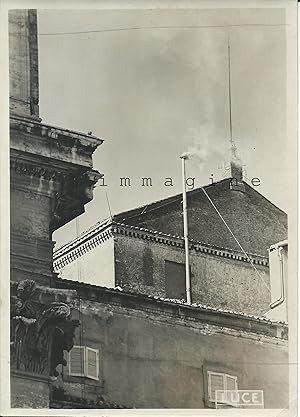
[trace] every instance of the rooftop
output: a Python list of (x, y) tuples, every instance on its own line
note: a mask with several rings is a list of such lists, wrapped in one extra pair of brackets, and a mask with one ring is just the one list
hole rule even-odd
[(197, 303), (188, 304), (184, 301), (177, 300), (144, 295), (137, 293), (126, 291), (119, 287), (113, 289), (60, 278), (55, 278), (53, 285), (57, 288), (69, 289), (76, 290), (79, 299), (94, 302), (106, 303), (110, 305), (115, 305), (137, 310), (141, 310), (162, 315), (167, 315), (189, 321), (199, 321), (214, 325), (252, 333), (256, 333), (268, 336), (287, 340), (288, 327), (286, 322), (274, 321), (267, 318), (247, 314), (240, 312), (225, 310)]

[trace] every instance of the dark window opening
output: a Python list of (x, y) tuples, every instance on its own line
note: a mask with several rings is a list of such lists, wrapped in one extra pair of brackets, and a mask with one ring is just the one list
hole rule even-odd
[(165, 260), (165, 275), (166, 293), (166, 297), (176, 299), (182, 299), (186, 300), (186, 283), (185, 264), (174, 262), (169, 261)]
[(153, 281), (153, 256), (152, 251), (150, 247), (146, 246), (144, 249), (143, 256), (143, 281), (144, 285), (151, 286), (153, 286), (154, 282)]

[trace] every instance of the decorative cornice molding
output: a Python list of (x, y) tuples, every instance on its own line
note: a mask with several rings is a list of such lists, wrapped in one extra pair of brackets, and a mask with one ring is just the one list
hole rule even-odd
[(42, 178), (49, 181), (54, 180), (60, 179), (64, 175), (65, 175), (62, 171), (45, 167), (31, 163), (22, 161), (15, 159), (11, 160), (10, 167), (16, 174), (23, 176), (27, 176), (31, 177)]
[(62, 146), (65, 141), (67, 146), (70, 146), (69, 142), (66, 142), (68, 139), (72, 141), (71, 147), (75, 143), (81, 147), (83, 152), (83, 147), (92, 154), (95, 149), (101, 144), (105, 141), (91, 134), (87, 134), (44, 124), (39, 122), (36, 122), (31, 119), (14, 115), (10, 115), (10, 125), (11, 129), (20, 131), (26, 134), (30, 134), (39, 138), (49, 138), (55, 140), (61, 141)]
[[(166, 234), (158, 231), (154, 231), (146, 229), (119, 223), (106, 221), (94, 228), (84, 233), (76, 239), (54, 252), (54, 269), (57, 273), (65, 266), (103, 242), (114, 235), (126, 236), (175, 247), (176, 248), (184, 249), (184, 241), (183, 237)], [(189, 241), (189, 250), (215, 256), (220, 256), (224, 258), (232, 259), (238, 261), (249, 263), (249, 259), (242, 253), (228, 248), (223, 248), (195, 241), (191, 239)], [(248, 254), (253, 264), (268, 267), (269, 263), (268, 258), (260, 255), (252, 254)]]
[(97, 246), (114, 236), (110, 227), (109, 229), (103, 231), (68, 253), (64, 256), (55, 260), (54, 258), (53, 266), (55, 272), (58, 272), (63, 268), (70, 263), (74, 261), (81, 256), (89, 252)]

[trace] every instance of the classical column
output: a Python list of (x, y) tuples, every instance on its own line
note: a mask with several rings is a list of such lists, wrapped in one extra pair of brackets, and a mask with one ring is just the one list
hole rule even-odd
[(24, 280), (17, 283), (12, 283), (11, 288), (11, 339), (10, 343), (11, 351), (11, 365), (12, 407), (40, 408), (49, 407), (49, 385), (59, 374), (56, 368), (59, 364), (65, 366), (64, 351), (69, 351), (73, 346), (74, 333), (80, 322), (71, 318), (72, 307), (76, 301), (76, 291), (60, 291), (37, 286), (34, 280)]
[(9, 11), (9, 48), (10, 76), (10, 108), (11, 114), (17, 114), (39, 120), (39, 91), (38, 68), (38, 53), (37, 30), (37, 15), (35, 10), (18, 9)]
[(43, 408), (49, 407), (49, 397), (51, 380), (57, 376), (57, 364), (65, 365), (62, 352), (72, 349), (74, 330), (80, 323), (72, 318), (71, 307), (76, 299), (76, 291), (56, 290), (51, 287), (53, 275), (53, 249), (52, 232), (83, 213), (86, 205), (93, 197), (93, 189), (101, 174), (93, 169), (92, 154), (103, 140), (93, 135), (47, 125), (42, 123), (39, 114), (38, 56), (37, 31), (37, 15), (35, 10), (10, 10), (9, 15), (10, 79), (10, 177), (11, 191), (10, 196), (11, 246), (11, 275), (11, 401), (12, 407)]

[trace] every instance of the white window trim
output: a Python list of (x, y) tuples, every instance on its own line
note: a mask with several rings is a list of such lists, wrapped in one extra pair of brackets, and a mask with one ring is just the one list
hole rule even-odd
[[(237, 376), (232, 375), (224, 373), (211, 371), (207, 371), (208, 383), (208, 400), (211, 402), (215, 402), (215, 398), (214, 399), (212, 395), (211, 384), (211, 376), (214, 375), (222, 376), (223, 380), (223, 389), (226, 390), (227, 390), (227, 379), (228, 377), (233, 379), (235, 382), (235, 389), (238, 390), (237, 377)], [(215, 397), (215, 393), (214, 392), (214, 397)]]
[[(82, 373), (71, 372), (71, 351), (67, 353), (68, 368), (68, 372), (70, 376), (75, 376), (84, 377), (95, 380), (99, 380), (99, 350), (97, 349), (91, 348), (87, 346), (74, 345), (72, 349), (75, 348), (82, 349), (83, 351), (83, 366)], [(96, 377), (93, 375), (89, 375), (88, 372), (88, 350), (92, 351), (96, 353), (96, 370), (97, 374)]]

